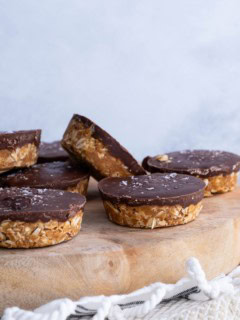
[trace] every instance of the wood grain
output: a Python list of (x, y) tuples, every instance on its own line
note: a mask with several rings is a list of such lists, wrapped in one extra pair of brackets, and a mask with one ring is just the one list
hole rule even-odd
[(85, 212), (82, 229), (77, 237), (70, 241), (60, 245), (39, 249), (18, 250), (0, 249), (0, 314), (5, 307), (16, 305), (23, 308), (30, 309), (34, 308), (53, 299), (67, 297), (76, 300), (85, 295), (118, 294), (129, 292), (156, 281), (172, 283), (184, 276), (184, 262), (191, 256), (197, 257), (206, 271), (209, 279), (223, 272), (229, 272), (240, 263), (240, 187), (233, 192), (204, 199), (204, 208), (197, 220), (186, 225), (162, 229), (148, 230), (133, 229), (118, 226), (108, 221), (96, 188), (96, 184), (92, 180), (90, 188), (89, 199)]

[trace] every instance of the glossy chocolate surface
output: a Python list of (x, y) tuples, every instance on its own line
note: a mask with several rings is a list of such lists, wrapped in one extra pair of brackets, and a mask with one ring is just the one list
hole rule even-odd
[(41, 142), (39, 148), (39, 152), (38, 163), (42, 163), (58, 161), (67, 161), (69, 158), (69, 156), (67, 152), (62, 148), (61, 143), (60, 141), (56, 141), (48, 143), (46, 142)]
[(232, 153), (228, 152), (213, 150), (186, 150), (183, 151), (167, 153), (168, 159), (167, 161), (157, 160), (158, 156), (154, 157), (148, 157), (143, 160), (143, 164), (148, 171), (153, 172), (174, 172), (193, 175), (198, 176), (203, 178), (208, 177), (219, 175), (221, 174), (226, 175), (235, 172), (239, 171), (240, 167), (240, 156)]
[(52, 162), (40, 164), (37, 164), (31, 167), (18, 170), (16, 170), (10, 173), (6, 173), (0, 176), (0, 187), (28, 187), (37, 188), (60, 189), (64, 190), (69, 187), (76, 186), (80, 181), (89, 178), (89, 173), (77, 167), (72, 165), (68, 162), (58, 161), (60, 162)]
[(103, 199), (108, 200), (114, 203), (124, 203), (131, 206), (146, 205), (157, 205), (161, 206), (168, 205), (180, 205), (183, 207), (189, 206), (191, 204), (195, 204), (202, 200), (205, 184), (202, 180), (188, 175), (176, 174), (177, 173), (163, 174), (157, 173), (155, 174), (129, 177), (125, 178), (105, 178), (99, 182), (99, 190)]
[(9, 150), (13, 150), (17, 148), (17, 147), (21, 147), (26, 144), (35, 144), (36, 147), (39, 147), (41, 134), (41, 130), (26, 130), (24, 131), (20, 131), (4, 132), (0, 132), (0, 150), (8, 149)]
[(18, 221), (31, 222), (35, 222), (39, 220), (43, 222), (46, 222), (50, 220), (66, 221), (84, 207), (86, 201), (85, 197), (79, 194), (75, 193), (57, 190), (25, 188), (6, 188), (4, 189), (0, 189), (0, 223), (4, 220)]

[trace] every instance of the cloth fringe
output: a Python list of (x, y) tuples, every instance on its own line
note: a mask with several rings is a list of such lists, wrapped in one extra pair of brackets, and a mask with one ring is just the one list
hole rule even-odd
[[(87, 297), (82, 298), (78, 301), (72, 301), (66, 298), (53, 301), (38, 308), (32, 311), (23, 310), (17, 307), (13, 307), (5, 309), (2, 320), (72, 320), (83, 319), (103, 320), (107, 318), (110, 320), (153, 319), (183, 319), (179, 318), (182, 312), (188, 313), (184, 319), (200, 319), (203, 314), (206, 319), (206, 311), (217, 304), (217, 312), (225, 312), (218, 306), (220, 301), (227, 301), (237, 300), (240, 308), (240, 297), (238, 300), (238, 295), (240, 288), (240, 266), (227, 275), (223, 274), (210, 281), (208, 281), (204, 272), (199, 262), (196, 258), (189, 258), (186, 263), (187, 277), (182, 279), (175, 284), (166, 284), (158, 282), (150, 285), (126, 295), (99, 296)], [(220, 317), (219, 319), (232, 319), (230, 314), (227, 318)], [(196, 313), (200, 306), (201, 314)], [(185, 307), (181, 311), (181, 305)], [(171, 308), (171, 314), (168, 312)]]

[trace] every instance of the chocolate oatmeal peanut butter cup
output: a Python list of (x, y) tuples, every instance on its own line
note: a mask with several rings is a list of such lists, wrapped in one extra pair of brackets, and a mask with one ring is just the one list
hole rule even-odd
[(13, 248), (30, 248), (43, 247), (57, 244), (69, 240), (75, 236), (80, 231), (84, 206), (86, 202), (85, 197), (79, 194), (57, 190), (26, 188), (8, 188), (4, 189), (0, 189), (0, 247)]
[(146, 170), (153, 173), (156, 172), (166, 173), (173, 172), (190, 175), (201, 178), (205, 182), (206, 186), (204, 196), (210, 196), (217, 193), (224, 193), (233, 190), (237, 183), (238, 172), (240, 168), (240, 156), (229, 152), (206, 150), (186, 150), (184, 151), (173, 152), (151, 157), (146, 157), (143, 161), (143, 165)]
[(67, 161), (69, 158), (69, 156), (67, 152), (62, 148), (61, 143), (60, 141), (56, 141), (52, 142), (41, 142), (39, 148), (38, 164), (39, 163), (43, 163), (59, 161)]
[(105, 131), (89, 119), (79, 115), (74, 115), (71, 120), (63, 136), (62, 145), (75, 160), (89, 167), (91, 174), (95, 179), (100, 180), (106, 177), (124, 177), (136, 175), (141, 175), (146, 173), (145, 171), (125, 148), (119, 144), (116, 140)]
[(139, 228), (152, 228), (174, 226), (187, 223), (195, 219), (198, 215), (202, 208), (202, 201), (205, 185), (202, 180), (191, 176), (173, 173), (165, 174), (156, 173), (156, 174), (129, 177), (125, 178), (105, 178), (99, 182), (99, 189), (106, 212), (110, 220), (120, 225)]
[(57, 189), (80, 193), (81, 194), (86, 195), (88, 186), (89, 178), (89, 172), (82, 170), (68, 162), (57, 161), (59, 162), (51, 162), (47, 163), (37, 164), (29, 168), (20, 169), (10, 173), (6, 173), (0, 176), (0, 187), (27, 187), (45, 189)]
[(40, 142), (41, 130), (30, 130), (26, 131), (20, 131), (4, 132), (0, 132), (0, 173), (19, 167), (28, 167), (36, 163), (38, 155), (38, 150)]

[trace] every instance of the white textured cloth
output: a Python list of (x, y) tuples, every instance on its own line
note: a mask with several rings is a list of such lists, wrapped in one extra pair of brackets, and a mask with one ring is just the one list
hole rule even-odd
[(154, 319), (163, 320), (203, 320), (212, 319), (231, 320), (240, 319), (240, 294), (233, 294), (231, 295), (223, 295), (216, 299), (204, 302), (185, 300), (182, 299), (160, 304), (160, 306), (156, 308), (143, 318), (146, 320), (156, 320)]
[(32, 311), (21, 310), (17, 307), (8, 308), (4, 312), (2, 320), (72, 320), (85, 319), (102, 320), (106, 319), (113, 320), (127, 320), (134, 319), (157, 320), (210, 319), (225, 319), (227, 320), (240, 319), (240, 266), (228, 275), (222, 274), (208, 282), (205, 275), (197, 259), (191, 258), (186, 263), (186, 267), (188, 276), (182, 279), (175, 284), (155, 283), (127, 295), (123, 295), (86, 297), (74, 302), (68, 299), (62, 299), (51, 302)]

